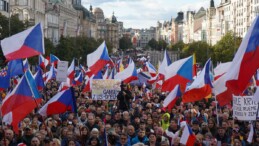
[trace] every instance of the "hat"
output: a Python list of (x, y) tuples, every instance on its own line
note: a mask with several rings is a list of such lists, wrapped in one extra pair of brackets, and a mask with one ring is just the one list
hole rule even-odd
[(108, 115), (112, 115), (111, 112), (107, 112), (104, 114)]

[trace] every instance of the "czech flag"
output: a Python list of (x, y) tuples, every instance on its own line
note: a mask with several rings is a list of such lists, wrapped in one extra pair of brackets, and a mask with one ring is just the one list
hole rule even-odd
[(29, 63), (27, 57), (24, 61), (23, 59), (23, 69), (25, 73), (29, 68)]
[(211, 60), (209, 59), (206, 63), (202, 71), (201, 72), (195, 79), (190, 86), (187, 86), (187, 88), (182, 98), (182, 102), (184, 103), (189, 102), (193, 102), (201, 100), (204, 98), (207, 98), (211, 96), (212, 90), (212, 85), (210, 77), (210, 72)]
[(36, 83), (37, 88), (40, 92), (42, 89), (43, 91), (44, 85), (45, 87), (44, 82), (42, 74), (42, 70), (40, 69), (38, 69), (38, 70), (33, 77)]
[(150, 62), (146, 62), (146, 66), (148, 70), (149, 74), (150, 72), (151, 77), (155, 77), (157, 73), (157, 72), (155, 68)]
[(109, 75), (108, 79), (114, 79), (116, 70), (117, 69), (113, 68)]
[(230, 89), (226, 87), (226, 73), (224, 74), (216, 80), (213, 83), (213, 92), (215, 95), (218, 102), (220, 106), (223, 106), (231, 103), (232, 99), (232, 94), (231, 90), (228, 90)]
[(258, 62), (259, 54), (259, 30), (258, 32), (259, 26), (259, 16), (257, 16), (245, 36), (232, 62), (231, 68), (226, 74), (226, 81), (227, 79), (226, 86), (236, 95), (242, 94), (243, 92), (246, 88), (252, 77), (255, 73), (256, 71), (259, 67), (259, 60)]
[(71, 79), (67, 78), (66, 82), (61, 82), (61, 83), (58, 90), (59, 92), (65, 90), (66, 90), (71, 87), (70, 80)]
[(163, 107), (166, 108), (168, 108), (168, 110), (171, 110), (174, 106), (176, 102), (179, 98), (181, 96), (180, 87), (179, 85), (176, 85), (174, 89), (168, 94), (163, 103)]
[(83, 81), (83, 77), (81, 71), (79, 74), (75, 79), (75, 85), (80, 85)]
[(69, 89), (62, 91), (58, 93), (53, 97), (39, 110), (39, 114), (43, 116), (49, 116), (49, 115), (65, 113), (67, 111), (77, 112), (76, 111), (76, 106), (74, 94), (72, 90), (74, 89), (70, 88)]
[(181, 140), (180, 138), (180, 143), (187, 146), (193, 146), (195, 144), (196, 138), (194, 133), (193, 133), (191, 128), (186, 124), (182, 133)]
[(75, 61), (73, 58), (73, 62), (72, 60), (71, 64), (68, 69), (67, 74), (68, 78), (72, 81), (74, 80), (75, 74)]
[(45, 82), (45, 84), (52, 79), (56, 79), (56, 73), (54, 65), (52, 65), (49, 72), (46, 73), (47, 75)]
[(46, 69), (47, 65), (49, 64), (49, 60), (45, 59), (42, 55), (39, 55), (39, 65), (42, 69)]
[(185, 91), (186, 84), (191, 81), (192, 81), (193, 75), (192, 71), (193, 65), (193, 56), (190, 56), (190, 57), (179, 60), (173, 63), (169, 66), (166, 69), (165, 80), (162, 86), (162, 91), (172, 91), (177, 84), (180, 84), (181, 90), (181, 92), (183, 87)]
[(108, 79), (108, 75), (109, 69), (107, 68), (103, 76), (103, 79)]
[(85, 93), (86, 92), (90, 92), (91, 90), (91, 81), (93, 77), (93, 76), (89, 78), (88, 76), (85, 76), (85, 84), (82, 92)]
[(114, 78), (116, 79), (120, 79), (122, 81), (126, 84), (132, 82), (130, 81), (136, 80), (138, 79), (137, 70), (136, 70), (134, 62), (132, 61), (128, 66), (126, 69), (121, 72), (117, 73)]
[(4, 54), (7, 60), (11, 60), (27, 58), (37, 55), (46, 53), (45, 52), (44, 45), (44, 36), (42, 27), (41, 23), (38, 23), (38, 24), (24, 31), (7, 38), (3, 39), (1, 42), (1, 46)]
[(219, 66), (218, 64), (214, 70), (214, 81), (218, 79), (219, 78), (228, 71), (230, 67), (232, 62), (227, 62), (225, 63), (220, 63)]
[(52, 54), (50, 54), (50, 64), (54, 64), (56, 66), (58, 62), (59, 61), (60, 61), (58, 57)]
[(166, 50), (165, 49), (163, 61), (162, 62), (159, 66), (158, 72), (159, 76), (159, 80), (164, 80), (166, 75), (166, 68), (172, 63), (170, 58), (169, 57), (169, 56)]
[(7, 95), (4, 99), (2, 104), (1, 111), (3, 118), (3, 122), (5, 122), (5, 123), (13, 126), (15, 132), (17, 133), (18, 131), (18, 123), (23, 119), (27, 116), (26, 115), (33, 111), (34, 107), (35, 109), (41, 101), (41, 98), (36, 86), (36, 84), (29, 70), (28, 70), (21, 79), (18, 84), (11, 93)]
[(98, 73), (106, 64), (110, 62), (110, 57), (109, 57), (107, 48), (105, 42), (103, 42), (97, 49), (97, 50), (92, 53), (87, 55), (87, 64), (89, 71), (90, 69), (90, 74), (94, 74), (94, 75)]

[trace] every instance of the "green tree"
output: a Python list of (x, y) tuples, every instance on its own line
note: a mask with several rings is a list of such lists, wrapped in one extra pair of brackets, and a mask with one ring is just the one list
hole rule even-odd
[(166, 49), (167, 45), (167, 44), (165, 40), (159, 40), (158, 42), (158, 46), (157, 50), (162, 50)]
[(180, 41), (175, 44), (171, 45), (171, 48), (169, 48), (173, 51), (178, 51), (178, 49), (181, 50), (187, 45), (183, 43), (185, 42), (181, 41)]
[(156, 49), (158, 46), (158, 42), (153, 38), (148, 42), (148, 46), (152, 48), (152, 49)]
[(123, 50), (124, 50), (128, 49), (132, 47), (132, 43), (130, 38), (126, 37), (122, 37), (119, 41), (119, 48)]
[(242, 39), (235, 36), (233, 32), (229, 32), (224, 36), (223, 36), (219, 42), (213, 47), (213, 52), (214, 52), (213, 56), (213, 60), (217, 62), (224, 62), (231, 61), (233, 59), (234, 55), (236, 52), (241, 43)]
[(182, 50), (181, 57), (182, 58), (187, 57), (194, 54), (194, 53), (196, 54), (197, 62), (199, 62), (203, 64), (204, 64), (211, 55), (211, 47), (206, 42), (202, 41), (197, 41), (199, 42), (194, 42), (183, 48), (185, 49)]

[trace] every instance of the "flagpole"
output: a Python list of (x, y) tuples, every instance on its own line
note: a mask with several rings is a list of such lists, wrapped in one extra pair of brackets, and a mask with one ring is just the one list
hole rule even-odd
[(217, 97), (214, 97), (216, 102), (216, 116), (217, 122), (217, 126), (219, 126), (219, 119), (218, 112), (218, 108), (217, 105), (218, 107), (218, 102), (216, 98)]

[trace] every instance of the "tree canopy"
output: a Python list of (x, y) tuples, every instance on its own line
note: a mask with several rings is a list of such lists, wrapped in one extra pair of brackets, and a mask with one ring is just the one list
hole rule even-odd
[(132, 48), (133, 45), (130, 38), (126, 37), (122, 37), (119, 41), (119, 48), (123, 50), (125, 50), (131, 48)]
[(232, 60), (237, 50), (241, 43), (242, 39), (235, 36), (236, 35), (232, 32), (227, 32), (226, 35), (222, 37), (220, 41), (213, 47), (213, 60), (219, 62), (227, 62)]

